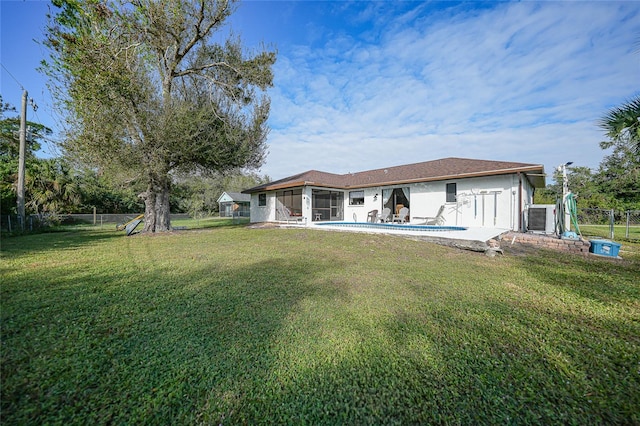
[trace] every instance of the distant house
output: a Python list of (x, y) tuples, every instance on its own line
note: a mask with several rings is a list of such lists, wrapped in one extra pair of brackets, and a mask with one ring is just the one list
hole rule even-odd
[(236, 192), (223, 192), (218, 199), (220, 217), (250, 217), (250, 205), (251, 197), (250, 195)]
[(387, 207), (394, 214), (401, 207), (409, 208), (408, 219), (411, 223), (421, 223), (425, 217), (434, 217), (442, 207), (445, 225), (500, 228), (519, 231), (524, 229), (525, 212), (532, 203), (535, 188), (545, 188), (545, 173), (542, 165), (525, 163), (457, 158), (446, 158), (437, 160), (341, 175), (312, 170), (248, 189), (242, 192), (250, 196), (250, 222), (284, 221), (286, 215), (299, 218), (301, 223), (309, 224), (314, 221), (366, 221), (374, 210), (380, 212)]

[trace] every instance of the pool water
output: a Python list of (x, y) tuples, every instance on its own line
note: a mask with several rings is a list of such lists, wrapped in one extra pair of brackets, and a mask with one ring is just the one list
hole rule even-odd
[(344, 227), (353, 228), (378, 229), (398, 230), (419, 231), (431, 232), (438, 231), (466, 231), (468, 228), (460, 226), (443, 226), (421, 225), (402, 224), (380, 223), (358, 222), (321, 222), (314, 225), (319, 226)]

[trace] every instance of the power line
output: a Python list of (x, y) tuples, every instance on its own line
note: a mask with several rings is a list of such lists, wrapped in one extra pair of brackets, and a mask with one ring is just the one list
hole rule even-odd
[[(20, 87), (23, 92), (27, 91), (26, 90), (25, 88), (17, 79), (7, 68), (4, 64), (0, 63), (2, 67), (7, 73)], [(28, 101), (34, 112), (34, 113), (37, 111), (38, 107), (33, 98), (32, 96)]]
[[(44, 135), (37, 136), (46, 143), (50, 148), (55, 147), (59, 144), (59, 141)], [(28, 92), (25, 88), (20, 82), (8, 69), (5, 65), (0, 62), (0, 65), (6, 72), (17, 84), (23, 92)], [(39, 116), (37, 112), (38, 106), (32, 96), (28, 101), (28, 102), (32, 109), (38, 123), (43, 123)], [(25, 129), (25, 133), (28, 133), (29, 133), (29, 129)], [(31, 137), (31, 135), (25, 135), (25, 137)]]
[(26, 90), (24, 87), (17, 79), (4, 65), (5, 64), (0, 63), (0, 64), (2, 67), (13, 79), (20, 87), (22, 91)]
[[(32, 108), (34, 114), (36, 118), (36, 122), (43, 123), (39, 116), (37, 112), (38, 106), (32, 96), (28, 101), (29, 104)], [(0, 62), (0, 65), (7, 73), (17, 84), (21, 89), (24, 93), (26, 90), (24, 87), (16, 77), (9, 71), (5, 65)], [(60, 142), (58, 140), (48, 137), (44, 135), (39, 135), (39, 138), (49, 145), (57, 146)]]

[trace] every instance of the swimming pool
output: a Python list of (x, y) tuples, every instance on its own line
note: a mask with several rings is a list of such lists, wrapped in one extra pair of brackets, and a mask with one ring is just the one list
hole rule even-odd
[(365, 229), (390, 230), (396, 230), (417, 231), (426, 232), (449, 231), (466, 231), (468, 228), (460, 226), (443, 226), (421, 225), (401, 224), (381, 223), (359, 222), (323, 222), (321, 223), (316, 223), (315, 226), (339, 227)]

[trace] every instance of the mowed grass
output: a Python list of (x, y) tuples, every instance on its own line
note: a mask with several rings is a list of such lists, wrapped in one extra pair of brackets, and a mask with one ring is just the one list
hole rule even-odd
[[(634, 241), (640, 244), (640, 226), (636, 225), (630, 225), (628, 231), (626, 225), (614, 225), (614, 237), (616, 241), (636, 240)], [(592, 239), (592, 237), (608, 239), (611, 238), (610, 225), (580, 225), (580, 230), (583, 236), (588, 239)]]
[(392, 236), (342, 233), (301, 229), (250, 229), (243, 226), (221, 226), (209, 229), (180, 231), (165, 235), (124, 237), (123, 232), (92, 230), (3, 238), (1, 264), (1, 415), (3, 424), (556, 424), (640, 423), (640, 257), (621, 260), (577, 256), (545, 251), (491, 257)]

